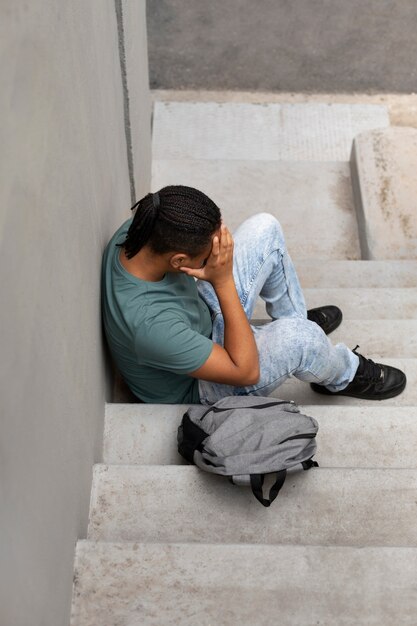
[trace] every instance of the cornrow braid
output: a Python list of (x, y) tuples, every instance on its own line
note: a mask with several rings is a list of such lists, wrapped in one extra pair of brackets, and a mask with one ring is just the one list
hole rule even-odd
[(125, 241), (120, 245), (124, 248), (126, 256), (130, 258), (137, 254), (144, 245), (149, 244), (154, 253), (161, 254), (175, 250), (183, 252), (191, 256), (196, 256), (208, 245), (215, 230), (219, 228), (221, 223), (221, 211), (212, 200), (202, 192), (194, 188), (178, 185), (172, 185), (163, 188), (155, 194), (149, 193), (132, 207), (136, 212)]
[(152, 194), (148, 193), (147, 195), (137, 202), (131, 208), (132, 211), (136, 209), (136, 213), (128, 232), (125, 242), (118, 245), (124, 248), (127, 257), (132, 258), (148, 241), (153, 229), (156, 217), (156, 213), (152, 199)]

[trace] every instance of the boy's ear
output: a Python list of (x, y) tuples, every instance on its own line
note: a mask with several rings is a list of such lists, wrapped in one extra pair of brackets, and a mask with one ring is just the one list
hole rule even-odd
[(171, 266), (175, 269), (179, 269), (180, 267), (188, 264), (190, 260), (188, 256), (183, 253), (177, 253), (170, 258), (170, 262)]

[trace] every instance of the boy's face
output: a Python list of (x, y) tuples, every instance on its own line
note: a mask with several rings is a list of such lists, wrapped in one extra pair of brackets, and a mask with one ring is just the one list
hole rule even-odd
[(193, 264), (188, 266), (195, 269), (199, 269), (204, 267), (211, 253), (212, 247), (212, 243), (215, 236), (218, 236), (220, 239), (220, 229), (218, 229), (212, 235), (210, 243), (202, 253), (196, 257), (193, 257), (191, 260)]
[(210, 242), (202, 252), (196, 256), (192, 257), (185, 254), (176, 254), (171, 260), (171, 264), (175, 266), (174, 264), (179, 262), (180, 263), (175, 265), (179, 272), (179, 266), (185, 266), (192, 269), (199, 269), (204, 267), (211, 253), (213, 240), (216, 235), (220, 238), (220, 228), (213, 233)]

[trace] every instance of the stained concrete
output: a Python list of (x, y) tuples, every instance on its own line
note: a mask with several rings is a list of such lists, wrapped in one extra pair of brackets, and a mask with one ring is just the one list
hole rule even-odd
[(414, 626), (417, 607), (415, 588), (415, 573), (417, 569), (417, 550), (413, 548), (368, 548), (247, 545), (243, 546), (123, 543), (99, 543), (85, 541), (78, 543), (74, 590), (75, 603), (70, 626), (113, 626), (117, 625), (143, 626), (211, 624), (257, 626), (305, 626), (309, 624), (337, 624), (341, 626), (391, 626), (395, 624)]
[(399, 128), (392, 127), (361, 134), (356, 138), (353, 145), (351, 162), (355, 201), (358, 217), (362, 257), (366, 259), (415, 259), (417, 255), (417, 186), (415, 173), (417, 166), (417, 130), (413, 128)]
[(397, 546), (417, 547), (417, 527), (415, 523), (417, 512), (417, 469), (356, 469), (314, 468), (308, 471), (289, 472), (276, 504), (266, 509), (255, 499), (249, 488), (233, 486), (225, 477), (209, 474), (194, 466), (149, 466), (95, 465), (94, 472), (88, 533), (88, 539), (104, 541), (181, 542), (248, 543), (290, 544), (294, 545)]
[(417, 73), (414, 60), (417, 56), (417, 44), (415, 33), (417, 18), (417, 7), (414, 0), (348, 0), (261, 0), (254, 2), (243, 0), (187, 2), (183, 0), (148, 0), (147, 6), (150, 47), (149, 51), (151, 83), (152, 88), (178, 89), (218, 89), (239, 90), (337, 92), (396, 92), (411, 93), (417, 91)]
[[(417, 435), (417, 402), (414, 398), (414, 407), (389, 406), (385, 403), (364, 403), (360, 406), (339, 406), (333, 402), (326, 405), (302, 404), (302, 412), (316, 418), (319, 424), (317, 439), (318, 447), (316, 457), (321, 467), (404, 468), (417, 468), (417, 457), (415, 453), (415, 443)], [(177, 430), (187, 406), (183, 405), (162, 406), (154, 405), (108, 405), (106, 409), (105, 431), (103, 447), (103, 462), (107, 464), (152, 465), (179, 465), (187, 463), (177, 452)], [(281, 392), (281, 397), (288, 398), (287, 394)]]

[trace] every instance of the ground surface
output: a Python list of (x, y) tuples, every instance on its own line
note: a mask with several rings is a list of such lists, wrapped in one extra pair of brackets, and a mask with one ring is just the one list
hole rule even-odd
[(417, 39), (415, 35), (417, 23), (417, 3), (413, 0), (316, 0), (260, 0), (253, 2), (246, 0), (219, 0), (187, 2), (183, 0), (147, 0), (150, 72), (151, 88), (156, 89), (216, 89), (241, 90), (335, 92), (387, 92), (410, 93), (417, 91)]

